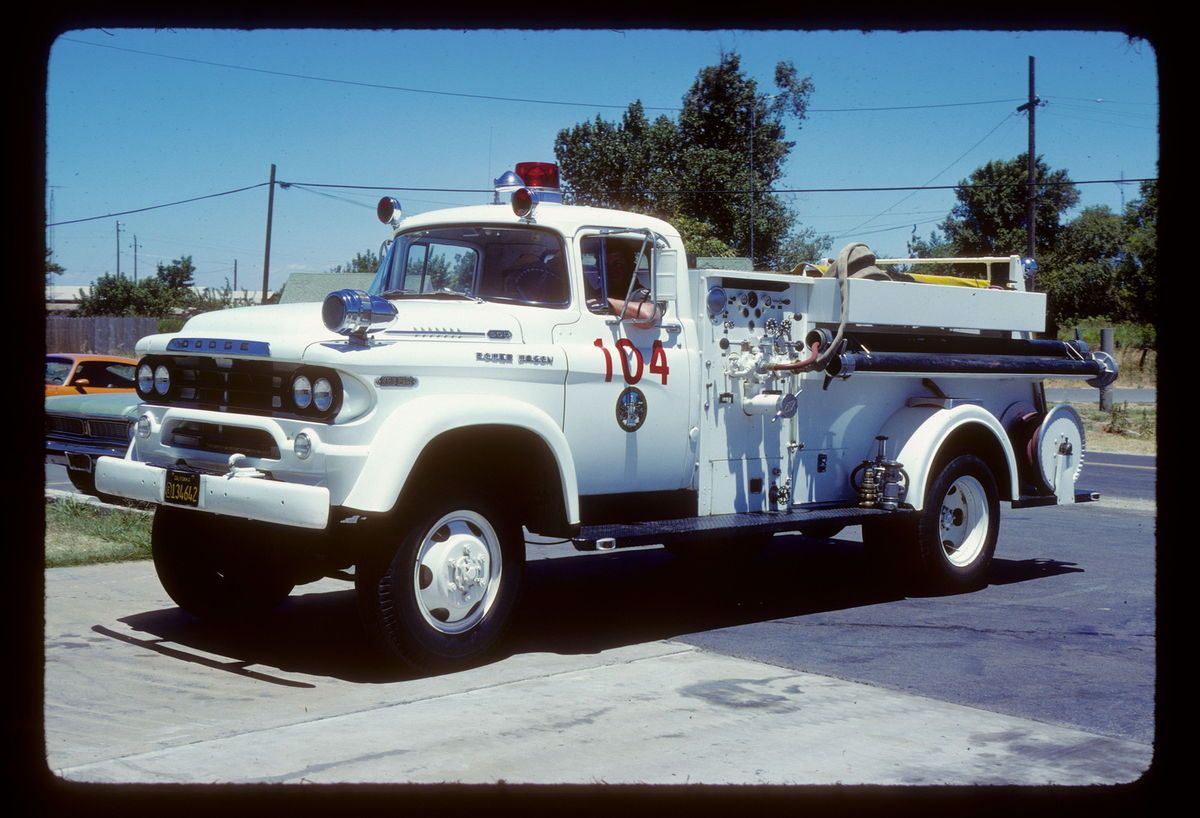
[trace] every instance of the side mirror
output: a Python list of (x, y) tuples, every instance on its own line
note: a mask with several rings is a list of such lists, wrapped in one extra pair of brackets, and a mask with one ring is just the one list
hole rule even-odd
[(655, 251), (655, 263), (652, 278), (652, 298), (656, 301), (664, 300), (673, 302), (677, 297), (678, 261), (678, 251), (671, 249)]

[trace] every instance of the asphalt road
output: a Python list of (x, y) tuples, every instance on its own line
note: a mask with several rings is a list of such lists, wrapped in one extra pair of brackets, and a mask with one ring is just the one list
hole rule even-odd
[(989, 586), (972, 594), (947, 597), (902, 596), (867, 579), (856, 527), (829, 541), (782, 534), (760, 559), (690, 567), (656, 546), (607, 554), (579, 554), (566, 545), (530, 545), (526, 590), (505, 654), (490, 665), (450, 676), (422, 678), (381, 666), (364, 646), (356, 625), (352, 590), (334, 579), (304, 587), (271, 619), (227, 630), (198, 623), (169, 603), (147, 563), (47, 571), (46, 719), (48, 763), (66, 779), (86, 781), (462, 781), (793, 783), (1098, 783), (1133, 780), (1148, 764), (1154, 736), (1155, 631), (1153, 457), (1088, 454), (1082, 484), (1105, 492), (1100, 503), (1002, 512), (1001, 536)]

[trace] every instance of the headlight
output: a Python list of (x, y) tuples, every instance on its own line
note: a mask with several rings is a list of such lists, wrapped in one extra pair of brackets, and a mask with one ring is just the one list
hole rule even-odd
[(153, 388), (154, 384), (154, 373), (150, 366), (146, 364), (142, 364), (138, 369), (137, 374), (137, 387), (140, 392), (149, 394)]
[(312, 390), (312, 399), (316, 409), (322, 412), (326, 411), (332, 406), (333, 400), (333, 388), (328, 378), (317, 378)]
[(303, 460), (308, 458), (311, 453), (312, 447), (311, 439), (308, 434), (304, 432), (299, 432), (294, 439), (294, 452), (299, 459)]
[(313, 398), (313, 391), (311, 383), (307, 377), (300, 375), (294, 379), (292, 386), (293, 401), (297, 407), (302, 410), (307, 409), (311, 403)]
[(160, 395), (166, 395), (170, 388), (170, 373), (166, 366), (160, 365), (155, 369), (154, 376), (154, 390)]
[(149, 414), (144, 414), (136, 421), (136, 434), (143, 439), (149, 438), (152, 431), (152, 422)]

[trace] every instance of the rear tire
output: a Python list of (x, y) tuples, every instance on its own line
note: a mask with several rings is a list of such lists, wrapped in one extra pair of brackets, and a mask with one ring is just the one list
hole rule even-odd
[(383, 541), (378, 558), (365, 560), (356, 567), (356, 586), (363, 623), (369, 637), (391, 657), (423, 671), (441, 672), (469, 665), (488, 655), (503, 634), (518, 599), (524, 568), (524, 543), (520, 526), (494, 500), (479, 493), (455, 496), (453, 490), (427, 492), (423, 502), (414, 503), (411, 510), (384, 522)]
[(977, 589), (985, 584), (998, 537), (1000, 512), (997, 487), (992, 473), (980, 459), (972, 455), (961, 455), (949, 461), (934, 477), (926, 493), (924, 509), (914, 518), (871, 521), (863, 525), (863, 539), (868, 558), (882, 576), (902, 576), (919, 590), (940, 593), (959, 593)]
[(289, 595), (295, 584), (288, 569), (272, 560), (268, 548), (258, 549), (257, 537), (247, 536), (247, 523), (236, 519), (160, 506), (155, 512), (152, 530), (152, 555), (156, 571), (165, 591), (179, 607), (202, 619), (228, 620), (267, 612), (276, 607)]

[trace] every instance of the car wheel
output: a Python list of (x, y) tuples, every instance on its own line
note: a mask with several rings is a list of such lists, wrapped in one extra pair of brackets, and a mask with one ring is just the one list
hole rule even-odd
[(278, 606), (289, 595), (295, 584), (288, 567), (271, 560), (269, 551), (252, 548), (255, 538), (247, 536), (247, 523), (229, 518), (160, 506), (155, 513), (152, 528), (152, 556), (157, 574), (166, 592), (179, 607), (200, 618), (209, 619), (230, 619), (268, 611)]
[(94, 496), (98, 496), (93, 473), (67, 468), (67, 475), (71, 483), (79, 493)]
[(921, 591), (952, 593), (973, 590), (985, 584), (999, 532), (999, 501), (995, 479), (986, 465), (974, 455), (963, 455), (950, 460), (935, 476), (926, 492), (924, 508), (915, 518), (873, 521), (863, 526), (863, 537), (869, 559), (886, 572), (902, 569)]
[(432, 498), (387, 522), (381, 534), (384, 545), (379, 559), (356, 565), (356, 584), (362, 617), (369, 636), (395, 659), (422, 670), (438, 672), (465, 666), (480, 660), (495, 646), (510, 619), (520, 591), (524, 567), (524, 543), (520, 526), (496, 502), (481, 496), (456, 497), (437, 491), (425, 495)]

